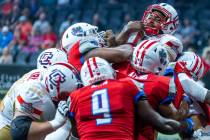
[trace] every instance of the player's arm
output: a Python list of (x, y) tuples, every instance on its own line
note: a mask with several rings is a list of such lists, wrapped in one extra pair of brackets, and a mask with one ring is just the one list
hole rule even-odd
[(64, 124), (66, 120), (66, 116), (68, 109), (67, 105), (65, 101), (63, 101), (59, 103), (57, 111), (55, 117), (52, 121), (41, 122), (37, 122), (28, 115), (26, 114), (28, 113), (23, 113), (19, 111), (16, 111), (15, 113), (15, 117), (12, 122), (11, 125), (11, 133), (13, 140), (20, 140), (18, 139), (27, 140), (27, 139), (34, 140), (38, 140), (45, 137), (48, 134), (56, 130)]
[(108, 47), (117, 47), (116, 38), (115, 40), (115, 35), (112, 30), (106, 30), (104, 37), (104, 39)]
[(71, 123), (70, 137), (69, 140), (79, 140), (79, 136), (78, 134), (76, 121), (75, 116), (75, 103), (74, 103), (76, 98), (74, 93), (71, 93), (69, 98), (68, 98), (67, 102), (69, 102), (69, 113), (68, 117)]
[[(155, 129), (162, 133), (167, 134), (173, 134), (181, 132), (186, 132), (191, 131), (193, 126), (193, 122), (189, 119), (187, 119), (181, 122), (176, 121), (171, 119), (167, 119), (163, 117), (153, 110), (152, 108), (146, 100), (140, 100), (138, 103), (138, 113), (141, 118), (145, 121), (149, 122)], [(149, 116), (151, 117), (148, 117)]]
[(189, 113), (188, 115), (189, 111), (189, 105), (192, 104), (188, 102), (191, 102), (187, 99), (185, 99), (190, 97), (184, 97), (181, 103), (179, 108), (177, 110), (172, 103), (168, 105), (166, 104), (167, 105), (163, 104), (159, 105), (159, 111), (161, 115), (167, 118), (169, 118), (179, 121), (181, 121), (188, 117)]
[[(147, 101), (148, 100), (140, 100), (138, 103), (138, 114), (143, 120), (148, 122), (156, 129), (160, 132), (166, 134), (174, 134), (180, 131), (180, 129), (182, 125), (178, 122), (174, 120), (170, 119), (166, 119), (164, 118), (152, 109), (152, 108)], [(148, 117), (149, 116), (151, 117)]]
[(192, 96), (193, 97), (197, 100), (201, 102), (204, 102), (210, 105), (210, 91), (207, 89), (203, 87), (197, 83), (192, 79), (188, 77), (185, 73), (179, 73), (178, 76), (179, 79), (183, 88), (183, 89), (188, 96)]
[(76, 120), (75, 121), (74, 117), (70, 117), (71, 124), (72, 128), (71, 129), (71, 133), (70, 140), (79, 140), (79, 136), (77, 131)]
[(123, 30), (118, 34), (115, 40), (116, 44), (121, 45), (126, 43), (129, 38), (130, 34), (134, 32), (142, 32), (142, 37), (144, 33), (144, 26), (142, 22), (138, 21), (131, 21), (129, 22), (128, 23), (128, 24), (124, 26)]
[[(37, 140), (42, 138), (48, 134), (54, 131), (54, 130), (49, 122), (36, 122), (28, 116), (24, 115), (20, 115), (21, 116), (17, 116), (12, 122), (11, 125), (11, 130), (10, 130), (12, 137), (13, 140), (17, 140), (19, 139), (26, 140), (28, 139), (33, 140)], [(17, 113), (21, 114), (19, 113), (21, 112), (16, 112), (16, 116), (17, 114)]]
[(128, 44), (123, 44), (125, 45), (121, 45), (117, 47), (112, 48), (108, 48), (102, 47), (93, 49), (85, 54), (85, 58), (86, 60), (92, 57), (100, 57), (106, 60), (111, 63), (120, 63), (125, 61), (129, 59), (132, 54), (133, 50), (132, 45)]

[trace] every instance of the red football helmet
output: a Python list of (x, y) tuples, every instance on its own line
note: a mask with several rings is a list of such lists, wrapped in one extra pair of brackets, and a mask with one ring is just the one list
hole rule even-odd
[(173, 34), (177, 29), (179, 24), (179, 20), (177, 12), (172, 6), (166, 3), (159, 3), (161, 4), (156, 4), (150, 5), (144, 13), (143, 18), (142, 16), (142, 21), (145, 25), (146, 29), (146, 34), (149, 35), (154, 35), (161, 34), (161, 32), (165, 34)]

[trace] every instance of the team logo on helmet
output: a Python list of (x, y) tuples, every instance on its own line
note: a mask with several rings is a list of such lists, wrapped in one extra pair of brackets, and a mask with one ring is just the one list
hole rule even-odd
[(159, 51), (159, 55), (161, 64), (166, 65), (167, 64), (166, 57), (167, 59), (167, 55), (166, 52), (162, 49)]
[(85, 32), (83, 30), (81, 26), (79, 26), (72, 28), (72, 32), (71, 30), (72, 35), (81, 37), (84, 36)]
[(40, 57), (39, 61), (41, 65), (51, 65), (51, 60), (53, 56), (53, 53), (51, 52), (47, 52), (43, 53)]
[(58, 87), (60, 83), (63, 83), (67, 80), (65, 79), (66, 77), (60, 70), (56, 69), (55, 69), (53, 70), (52, 71), (52, 72), (49, 76), (50, 88), (53, 89), (53, 85), (54, 86)]

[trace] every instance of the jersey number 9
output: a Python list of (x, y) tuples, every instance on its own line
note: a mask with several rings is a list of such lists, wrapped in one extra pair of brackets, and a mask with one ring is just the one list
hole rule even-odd
[(112, 121), (111, 115), (110, 112), (110, 106), (108, 93), (107, 89), (103, 89), (95, 91), (92, 95), (92, 113), (94, 116), (97, 115), (103, 115), (104, 118), (99, 118), (101, 119), (97, 118), (96, 121), (96, 125), (110, 124)]

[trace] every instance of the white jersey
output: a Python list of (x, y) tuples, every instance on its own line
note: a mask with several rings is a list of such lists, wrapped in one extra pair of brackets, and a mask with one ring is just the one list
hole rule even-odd
[(147, 36), (141, 37), (139, 33), (137, 32), (135, 32), (131, 34), (127, 42), (127, 43), (131, 43), (135, 45), (137, 45), (142, 41), (146, 39), (150, 40), (151, 38), (151, 40), (160, 41), (165, 35), (166, 34), (162, 34), (153, 36)]
[(10, 125), (11, 122), (13, 118), (15, 107), (15, 100), (18, 94), (18, 88), (19, 90), (21, 83), (22, 85), (25, 81), (32, 80), (40, 80), (42, 78), (43, 74), (43, 70), (37, 69), (36, 69), (27, 73), (14, 83), (5, 96), (0, 105), (0, 129), (4, 127), (6, 125)]
[(15, 107), (16, 111), (18, 111), (28, 116), (37, 121), (48, 121), (53, 119), (55, 115), (56, 111), (56, 107), (53, 102), (48, 92), (47, 91), (46, 86), (41, 82), (37, 80), (36, 81), (34, 80), (35, 81), (30, 80), (32, 81), (27, 81), (20, 85), (18, 89), (17, 90), (17, 96), (15, 100)]

